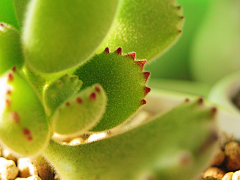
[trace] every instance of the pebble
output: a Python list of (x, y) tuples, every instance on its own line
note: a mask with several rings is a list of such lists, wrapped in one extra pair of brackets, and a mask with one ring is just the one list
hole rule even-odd
[(20, 158), (19, 157), (18, 162), (19, 176), (22, 178), (28, 178), (30, 176), (34, 175), (38, 175), (38, 172), (36, 167), (34, 166), (29, 158)]
[(228, 170), (231, 171), (239, 170), (240, 168), (240, 147), (239, 143), (233, 141), (226, 144), (225, 148), (226, 160), (225, 165)]
[(7, 180), (12, 180), (16, 178), (18, 174), (18, 168), (16, 166), (15, 162), (11, 160), (8, 160), (4, 158), (0, 157), (0, 179)]
[(2, 152), (2, 156), (7, 159), (10, 160), (15, 161), (13, 162), (17, 163), (17, 157), (12, 154), (9, 150), (5, 149), (3, 149)]
[(225, 172), (219, 168), (217, 167), (212, 167), (208, 168), (205, 172), (203, 176), (204, 178), (208, 177), (219, 178), (219, 179), (223, 178), (223, 177), (225, 174)]
[(81, 144), (85, 141), (83, 139), (79, 137), (80, 138), (76, 138), (71, 141), (70, 141), (69, 145), (73, 145), (72, 146)]
[(230, 172), (226, 173), (222, 179), (223, 180), (232, 180), (233, 172)]
[(31, 176), (27, 178), (17, 178), (14, 180), (42, 180), (39, 176), (35, 175), (33, 176)]
[(223, 149), (219, 149), (216, 153), (215, 157), (211, 164), (211, 166), (220, 166), (223, 162), (225, 158), (225, 153), (221, 150)]
[(240, 180), (240, 171), (235, 171), (237, 172), (234, 172), (231, 180)]

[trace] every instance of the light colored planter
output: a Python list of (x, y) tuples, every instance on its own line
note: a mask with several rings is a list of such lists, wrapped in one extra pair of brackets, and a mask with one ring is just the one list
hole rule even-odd
[(219, 115), (218, 121), (219, 125), (220, 128), (229, 134), (232, 134), (234, 138), (239, 140), (240, 138), (240, 112), (238, 108), (234, 105), (231, 99), (235, 96), (240, 89), (240, 72), (236, 72), (224, 78), (214, 85), (209, 94), (209, 99), (210, 101), (219, 105), (223, 107), (224, 111), (221, 111)]

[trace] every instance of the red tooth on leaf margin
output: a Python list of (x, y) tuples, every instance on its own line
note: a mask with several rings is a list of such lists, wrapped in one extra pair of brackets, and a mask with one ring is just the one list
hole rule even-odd
[(141, 100), (141, 104), (143, 105), (146, 104), (146, 100), (142, 99), (144, 100)]
[(143, 72), (145, 79), (145, 83), (147, 81), (150, 75), (150, 72)]
[(133, 60), (135, 60), (136, 53), (134, 52), (131, 53), (126, 55), (126, 57), (129, 57)]
[(142, 60), (138, 61), (134, 61), (141, 67), (141, 70), (143, 70), (143, 68), (146, 62), (146, 60)]
[(120, 47), (115, 51), (113, 52), (116, 53), (120, 55), (122, 54), (122, 48)]
[(105, 53), (109, 53), (109, 48), (107, 46), (104, 51)]
[(145, 86), (144, 89), (144, 96), (146, 96), (151, 90), (151, 88)]
[(11, 114), (10, 112), (10, 117), (15, 123), (19, 123), (20, 119), (18, 113), (16, 112), (12, 112)]

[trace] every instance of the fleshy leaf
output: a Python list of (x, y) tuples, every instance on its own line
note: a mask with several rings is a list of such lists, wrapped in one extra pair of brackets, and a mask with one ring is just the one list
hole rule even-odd
[(42, 99), (44, 90), (46, 87), (46, 85), (48, 85), (52, 83), (59, 78), (66, 74), (71, 74), (73, 73), (75, 69), (74, 70), (72, 69), (66, 71), (62, 71), (58, 73), (49, 74), (45, 74), (38, 72), (37, 72), (28, 65), (26, 63), (22, 71), (25, 76), (25, 77), (31, 84), (36, 91), (40, 98)]
[(40, 101), (34, 91), (25, 79), (16, 72), (10, 71), (3, 76), (0, 81), (1, 85), (1, 93), (0, 114), (1, 118), (0, 125), (0, 138), (1, 142), (11, 150), (17, 154), (27, 156), (35, 155), (43, 150), (47, 144), (50, 136), (48, 124), (46, 114), (42, 105)]
[(27, 6), (30, 1), (31, 0), (10, 0), (14, 2), (13, 3), (15, 8), (16, 15), (19, 23), (22, 29), (23, 24), (24, 16), (27, 9)]
[(40, 0), (32, 0), (27, 12), (23, 32), (23, 46), (30, 66), (39, 71), (46, 73), (52, 73), (71, 68), (87, 60), (96, 50), (108, 32), (114, 19), (119, 0), (98, 0), (97, 3), (93, 0), (89, 1), (82, 1), (74, 0), (68, 1), (62, 0), (58, 1)]
[(150, 88), (146, 87), (146, 81), (150, 73), (148, 72), (142, 72), (143, 65), (146, 63), (146, 60), (137, 61), (133, 60), (135, 57), (135, 53), (131, 53), (124, 56), (120, 56), (122, 48), (118, 48), (114, 53), (108, 53), (110, 49), (106, 48), (104, 52), (100, 54), (95, 56), (90, 60), (82, 66), (81, 66), (74, 72), (83, 82), (83, 88), (98, 83), (102, 85), (107, 94), (108, 100), (107, 108), (102, 120), (91, 131), (100, 131), (112, 128), (116, 126), (132, 116), (142, 105), (146, 103), (144, 99), (146, 95), (150, 90)]
[(141, 59), (145, 58), (149, 61), (156, 57), (170, 46), (177, 38), (181, 33), (181, 27), (183, 20), (181, 13), (180, 6), (176, 6), (173, 0), (141, 0), (135, 1), (129, 0), (125, 0), (121, 2), (120, 10), (118, 14), (112, 30), (105, 40), (98, 52), (102, 51), (104, 47), (108, 47), (111, 49), (115, 49), (119, 47), (123, 47), (123, 53), (128, 53), (133, 51), (137, 53), (137, 58)]
[(19, 29), (19, 26), (18, 21), (16, 17), (14, 6), (12, 0), (1, 0), (0, 3), (0, 22), (4, 22), (10, 24), (16, 28)]
[(23, 56), (19, 32), (13, 27), (5, 23), (1, 23), (0, 21), (0, 75), (1, 75), (13, 68), (15, 65), (15, 67), (20, 69), (22, 66), (24, 62), (24, 58)]
[(64, 135), (73, 135), (80, 134), (87, 130), (91, 128), (97, 123), (98, 123), (105, 111), (106, 104), (107, 102), (107, 98), (105, 93), (102, 87), (98, 84), (87, 88), (72, 97), (69, 98), (58, 107), (55, 112), (51, 118), (52, 127), (54, 132)]
[[(162, 179), (166, 180), (181, 179), (192, 179), (201, 172), (209, 165), (209, 161), (214, 154), (217, 146), (218, 133), (214, 123), (215, 116), (217, 112), (215, 108), (206, 104), (202, 98), (192, 101), (188, 99), (183, 104), (164, 114), (156, 117), (141, 125), (129, 131), (92, 143), (73, 146), (63, 145), (52, 141), (44, 153), (44, 155), (51, 163), (65, 180), (76, 180), (80, 178), (91, 180), (97, 179), (102, 180), (110, 180), (114, 179), (121, 180), (138, 180), (154, 179), (158, 180)], [(66, 171), (66, 164), (68, 167), (68, 171)]]
[(50, 111), (50, 113), (52, 112), (61, 104), (68, 98), (74, 95), (79, 91), (82, 84), (82, 81), (79, 80), (77, 76), (70, 76), (67, 74), (66, 74), (48, 86), (44, 92), (44, 97), (45, 103), (47, 107)]

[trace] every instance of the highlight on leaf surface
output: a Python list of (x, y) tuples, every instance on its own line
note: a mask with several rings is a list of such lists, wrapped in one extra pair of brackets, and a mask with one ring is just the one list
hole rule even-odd
[(90, 58), (90, 57), (96, 50), (108, 32), (115, 17), (119, 0), (98, 0), (97, 3), (93, 0), (85, 1), (74, 0), (68, 1), (62, 0), (58, 1), (40, 0), (32, 0), (28, 8), (24, 25), (23, 34), (23, 46), (29, 65), (38, 71), (45, 73), (51, 73), (61, 71), (76, 66)]
[(20, 35), (18, 31), (15, 28), (8, 24), (0, 22), (0, 75), (4, 74), (6, 72), (14, 67), (14, 66), (18, 68), (19, 69), (21, 68), (24, 62), (24, 59), (22, 51)]
[[(206, 168), (207, 163), (215, 153), (215, 151), (218, 146), (218, 132), (215, 125), (215, 118), (217, 113), (216, 108), (205, 102), (203, 98), (194, 99), (195, 100), (182, 101), (181, 105), (161, 115), (155, 117), (135, 128), (117, 135), (91, 143), (72, 146), (64, 145), (51, 141), (48, 147), (43, 154), (49, 160), (64, 179), (72, 180), (76, 180), (80, 177), (91, 180), (96, 178), (107, 180), (124, 180), (128, 179), (135, 180), (158, 179), (170, 180), (181, 179), (192, 179)], [(171, 96), (169, 99), (165, 97), (167, 99), (167, 103), (171, 103)], [(68, 171), (63, 171), (68, 163)], [(76, 157), (74, 153), (82, 155)], [(76, 170), (77, 166), (81, 171)]]
[(73, 135), (80, 134), (88, 130), (98, 123), (105, 111), (106, 106), (107, 102), (107, 97), (105, 92), (99, 84), (95, 84), (94, 86), (88, 87), (77, 94), (72, 96), (64, 101), (56, 110), (53, 115), (50, 119), (52, 126), (54, 132), (59, 134), (66, 135)]
[(0, 141), (12, 151), (18, 155), (29, 156), (35, 155), (41, 152), (46, 146), (50, 137), (49, 128), (45, 111), (40, 101), (32, 88), (24, 78), (17, 72), (9, 71), (0, 79), (1, 88), (0, 117), (1, 115), (0, 128)]
[(106, 48), (104, 52), (98, 55), (96, 55), (86, 63), (78, 68), (74, 73), (76, 75), (84, 82), (82, 88), (93, 85), (93, 84), (97, 83), (101, 84), (103, 88), (106, 92), (108, 99), (107, 107), (106, 108), (106, 112), (101, 120), (91, 131), (100, 131), (112, 128), (118, 125), (126, 120), (132, 116), (142, 105), (146, 103), (144, 99), (150, 90), (150, 88), (146, 87), (146, 82), (150, 74), (149, 72), (142, 72), (144, 64), (146, 63), (146, 60), (135, 61), (135, 53), (130, 53), (125, 55), (121, 55), (122, 49), (118, 48), (115, 52), (109, 54), (109, 48)]
[(141, 59), (145, 58), (149, 61), (156, 57), (165, 50), (178, 38), (181, 33), (181, 29), (183, 18), (179, 6), (175, 5), (173, 0), (141, 0), (135, 1), (129, 0), (125, 0), (120, 2), (120, 9), (118, 14), (117, 19), (114, 23), (112, 29), (98, 51), (100, 53), (105, 47), (109, 47), (111, 49), (115, 49), (119, 47), (123, 47), (123, 53), (128, 53), (133, 51), (137, 53), (137, 58)]
[(50, 113), (54, 112), (55, 109), (67, 99), (72, 96), (73, 96), (79, 91), (82, 84), (82, 81), (79, 80), (77, 76), (75, 76), (66, 74), (60, 78), (49, 85), (47, 87), (44, 92), (44, 101)]

